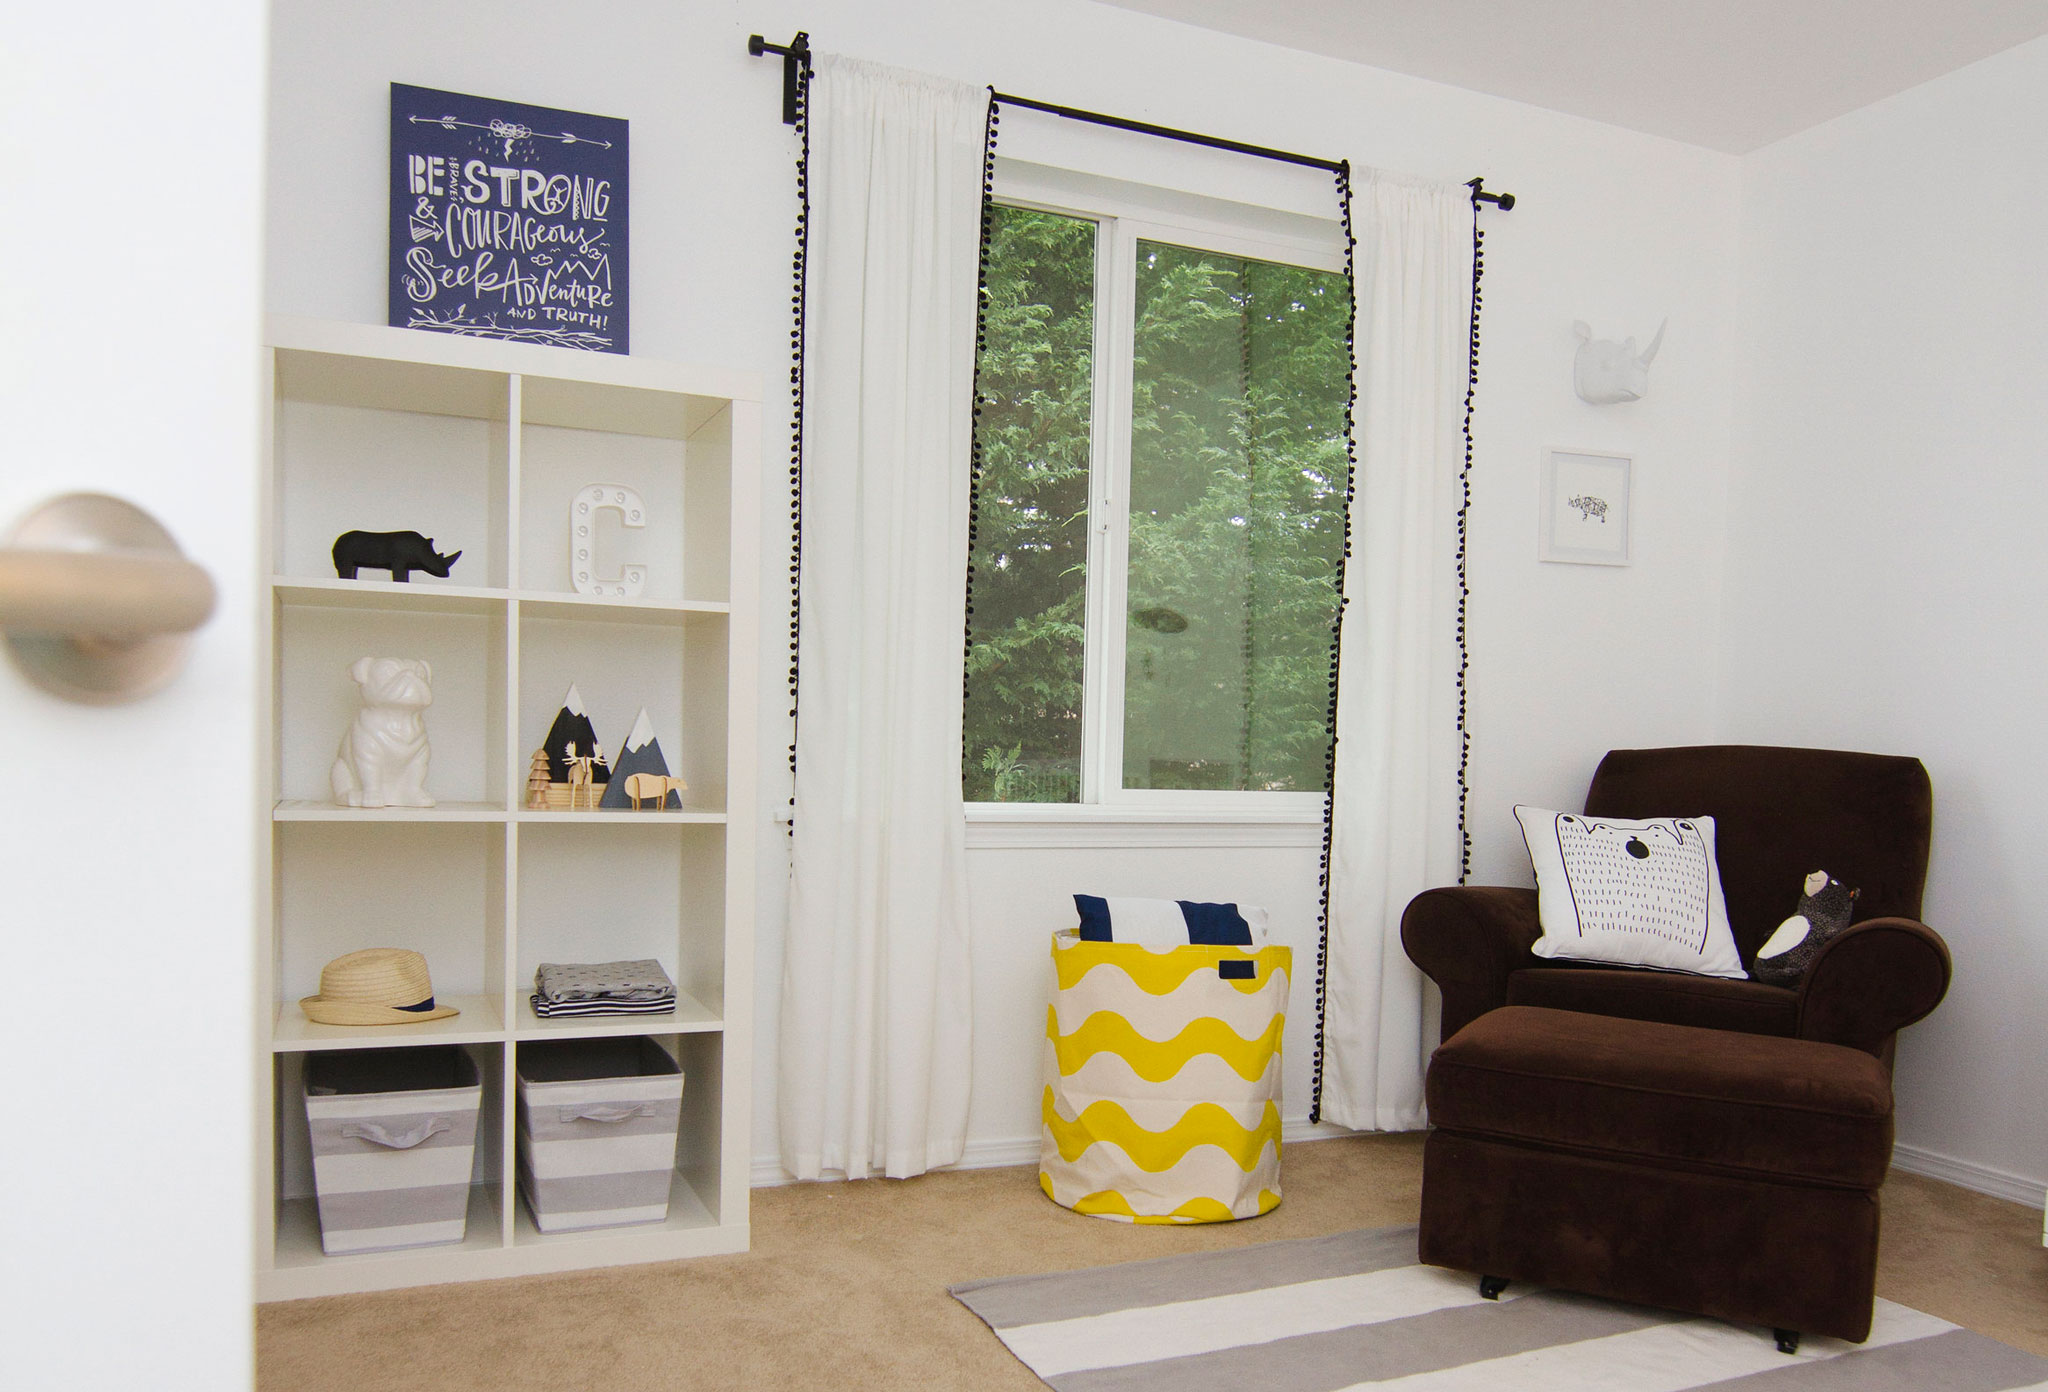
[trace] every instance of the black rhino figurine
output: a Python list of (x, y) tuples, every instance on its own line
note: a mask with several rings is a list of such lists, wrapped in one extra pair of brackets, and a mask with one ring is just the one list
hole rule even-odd
[(394, 582), (407, 583), (411, 571), (416, 570), (441, 578), (447, 578), (453, 565), (463, 552), (459, 550), (445, 556), (437, 554), (432, 540), (415, 531), (373, 532), (351, 530), (340, 535), (333, 544), (332, 557), (339, 578), (355, 579), (359, 568), (386, 569)]

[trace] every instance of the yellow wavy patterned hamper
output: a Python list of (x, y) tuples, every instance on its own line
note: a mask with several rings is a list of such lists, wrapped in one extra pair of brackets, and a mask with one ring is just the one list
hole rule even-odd
[[(1055, 992), (1048, 1013), (1040, 1184), (1051, 1199), (1079, 1213), (1142, 1223), (1195, 1223), (1248, 1218), (1268, 1212), (1280, 1202), (1281, 1049), (1292, 949), (1184, 945), (1156, 951), (1139, 944), (1085, 941), (1070, 929), (1054, 935)], [(1226, 979), (1218, 969), (1224, 963), (1250, 964), (1249, 978)]]

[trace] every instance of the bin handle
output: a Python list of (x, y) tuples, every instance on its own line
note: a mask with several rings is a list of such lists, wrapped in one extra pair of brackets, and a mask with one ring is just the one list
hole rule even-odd
[(350, 1123), (339, 1128), (342, 1138), (362, 1139), (390, 1149), (411, 1149), (434, 1135), (453, 1129), (453, 1121), (446, 1116), (432, 1116), (402, 1133), (394, 1134), (382, 1125), (372, 1122)]
[(651, 1102), (630, 1107), (616, 1107), (600, 1104), (594, 1104), (581, 1107), (563, 1107), (558, 1110), (558, 1120), (562, 1122), (589, 1121), (613, 1124), (637, 1117), (653, 1117), (656, 1110)]

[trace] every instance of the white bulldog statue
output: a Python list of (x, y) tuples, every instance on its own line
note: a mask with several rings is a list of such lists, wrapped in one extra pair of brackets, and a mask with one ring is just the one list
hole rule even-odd
[(430, 754), (423, 713), (432, 700), (430, 666), (425, 660), (362, 657), (349, 668), (350, 675), (360, 687), (361, 707), (343, 737), (330, 775), (336, 804), (356, 808), (408, 807), (431, 808), (436, 802), (424, 787)]

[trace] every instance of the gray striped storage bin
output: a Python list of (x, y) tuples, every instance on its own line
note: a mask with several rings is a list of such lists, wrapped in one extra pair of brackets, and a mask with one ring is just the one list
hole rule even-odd
[(519, 1185), (538, 1229), (547, 1233), (666, 1219), (684, 1080), (678, 1062), (652, 1039), (635, 1037), (520, 1044), (517, 1051)]
[(305, 1094), (323, 1251), (330, 1255), (462, 1241), (464, 1235), (481, 1089), (476, 1062), (460, 1047), (442, 1046), (316, 1052), (306, 1061)]

